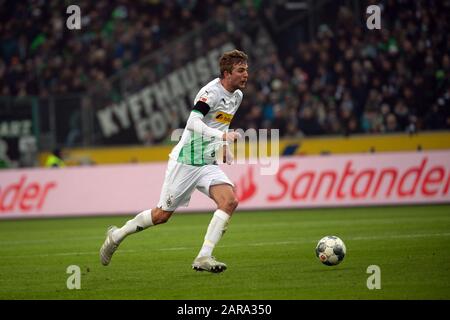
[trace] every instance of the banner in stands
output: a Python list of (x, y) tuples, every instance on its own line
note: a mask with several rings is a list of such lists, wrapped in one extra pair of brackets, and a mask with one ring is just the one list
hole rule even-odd
[(157, 82), (147, 86), (128, 96), (122, 102), (109, 105), (96, 112), (98, 123), (105, 141), (111, 143), (138, 143), (159, 142), (165, 139), (168, 133), (184, 125), (193, 106), (193, 101), (200, 88), (219, 75), (218, 59), (223, 52), (233, 49), (234, 45), (227, 43), (220, 47), (210, 50), (200, 57), (181, 66)]
[[(368, 154), (334, 156), (288, 157), (281, 158), (275, 175), (262, 175), (261, 164), (221, 166), (235, 184), (238, 196), (240, 200), (239, 209), (263, 209), (384, 205), (450, 203), (450, 151)], [(110, 165), (91, 167), (74, 167), (55, 169), (8, 170), (0, 172), (0, 218), (67, 216), (72, 215), (103, 215), (136, 213), (145, 209), (155, 207), (158, 201), (165, 173), (166, 163), (146, 164)], [(214, 204), (208, 197), (197, 191), (192, 196), (189, 207), (180, 208), (180, 211), (214, 211)]]

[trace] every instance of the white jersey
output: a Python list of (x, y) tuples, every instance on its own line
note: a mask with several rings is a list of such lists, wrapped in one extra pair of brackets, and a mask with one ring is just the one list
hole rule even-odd
[[(232, 93), (228, 92), (222, 85), (219, 78), (216, 78), (200, 89), (194, 100), (194, 105), (199, 101), (205, 102), (211, 108), (202, 120), (206, 125), (224, 132), (227, 132), (231, 122), (242, 101), (243, 95), (242, 91), (238, 89)], [(215, 163), (217, 150), (223, 145), (223, 141), (213, 137), (206, 137), (185, 128), (180, 140), (169, 155), (170, 159), (186, 164), (200, 166)], [(199, 112), (196, 109), (192, 112)]]

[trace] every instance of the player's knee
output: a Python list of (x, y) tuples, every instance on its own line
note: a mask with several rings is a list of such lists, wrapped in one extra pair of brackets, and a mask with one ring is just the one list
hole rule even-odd
[(166, 223), (170, 218), (171, 216), (171, 212), (167, 212), (160, 209), (155, 211), (152, 217), (153, 223), (154, 225)]
[(239, 201), (237, 197), (234, 197), (232, 203), (232, 204), (234, 208), (234, 210), (238, 207), (239, 203)]
[(154, 222), (155, 226), (157, 224), (163, 224), (167, 222), (170, 218), (170, 214), (165, 213), (161, 213)]
[(237, 207), (239, 202), (237, 198), (235, 197), (231, 197), (227, 199), (226, 200), (224, 206), (227, 210), (229, 212), (233, 212)]

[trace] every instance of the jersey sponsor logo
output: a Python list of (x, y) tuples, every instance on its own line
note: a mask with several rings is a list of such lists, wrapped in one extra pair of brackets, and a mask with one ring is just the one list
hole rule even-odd
[(233, 119), (233, 115), (229, 114), (220, 111), (216, 113), (215, 117), (215, 121), (226, 124), (230, 124), (232, 119)]

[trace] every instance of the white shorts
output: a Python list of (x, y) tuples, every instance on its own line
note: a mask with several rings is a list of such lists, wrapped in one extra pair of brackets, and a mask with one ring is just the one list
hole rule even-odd
[(193, 166), (180, 163), (174, 160), (169, 160), (165, 175), (165, 178), (158, 204), (158, 207), (166, 211), (174, 211), (180, 206), (188, 206), (192, 194), (195, 189), (197, 189), (209, 197), (210, 197), (209, 190), (211, 185), (228, 184), (234, 187), (234, 185), (221, 169), (216, 165)]

